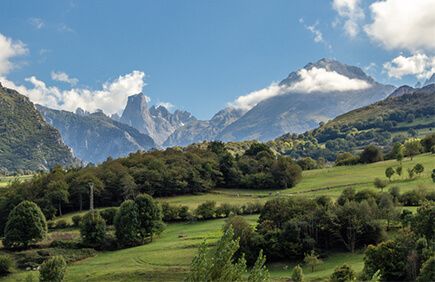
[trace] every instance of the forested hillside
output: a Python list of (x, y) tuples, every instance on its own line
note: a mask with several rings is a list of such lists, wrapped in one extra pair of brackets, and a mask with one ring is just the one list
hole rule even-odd
[(78, 162), (73, 156), (68, 147), (63, 144), (59, 132), (54, 128), (47, 124), (35, 108), (28, 98), (18, 93), (17, 91), (2, 87), (0, 83), (0, 173), (35, 171), (42, 170), (49, 170), (57, 164), (65, 166), (70, 166)]

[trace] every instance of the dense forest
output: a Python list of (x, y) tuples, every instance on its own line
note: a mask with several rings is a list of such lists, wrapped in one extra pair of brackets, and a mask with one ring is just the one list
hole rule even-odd
[(131, 154), (127, 157), (114, 160), (110, 159), (98, 166), (90, 166), (65, 170), (58, 166), (47, 173), (41, 173), (34, 176), (31, 180), (23, 182), (13, 182), (7, 190), (3, 190), (0, 201), (0, 221), (1, 227), (12, 208), (23, 200), (29, 200), (38, 204), (47, 218), (51, 218), (57, 214), (64, 212), (81, 210), (89, 205), (89, 189), (91, 185), (94, 189), (96, 206), (119, 206), (122, 201), (135, 198), (138, 194), (145, 193), (154, 196), (166, 196), (206, 192), (217, 187), (237, 188), (280, 189), (292, 187), (301, 179), (301, 169), (299, 165), (288, 157), (275, 156), (266, 145), (259, 143), (254, 143), (241, 155), (234, 156), (227, 151), (224, 144), (220, 142), (211, 142), (206, 148), (188, 147), (184, 149), (168, 149), (163, 151), (139, 152)]

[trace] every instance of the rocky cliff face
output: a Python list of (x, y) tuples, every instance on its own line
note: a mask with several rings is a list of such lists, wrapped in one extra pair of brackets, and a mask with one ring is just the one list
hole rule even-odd
[(38, 112), (28, 98), (11, 89), (5, 88), (0, 85), (0, 171), (16, 172), (46, 170), (50, 169), (57, 164), (65, 166), (70, 166), (79, 164), (78, 160), (74, 158), (69, 148), (64, 144), (58, 131), (47, 123)]
[(55, 110), (38, 105), (37, 108), (44, 116), (45, 120), (60, 131), (63, 141), (71, 148), (77, 157), (86, 162), (99, 163), (104, 161), (109, 157), (117, 158), (139, 150), (148, 150), (157, 146), (155, 143), (148, 135), (141, 133), (136, 129), (122, 123), (116, 121), (108, 117), (101, 112), (89, 113), (79, 110), (75, 113)]
[(174, 131), (168, 138), (164, 143), (164, 146), (186, 146), (193, 143), (197, 143), (203, 141), (209, 141), (216, 140), (221, 131), (236, 120), (240, 118), (244, 114), (244, 110), (229, 107), (220, 111), (213, 116), (211, 120), (203, 121), (195, 120), (190, 122)]
[(153, 106), (149, 108), (147, 98), (141, 93), (129, 97), (126, 107), (119, 121), (135, 128), (140, 132), (148, 135), (159, 145), (163, 144), (166, 139), (177, 129), (188, 123), (197, 120), (190, 113), (183, 111), (177, 110), (173, 113), (170, 113), (164, 106)]

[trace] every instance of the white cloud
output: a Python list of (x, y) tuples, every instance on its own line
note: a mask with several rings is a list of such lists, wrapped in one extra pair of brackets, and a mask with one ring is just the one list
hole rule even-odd
[(144, 81), (145, 73), (140, 71), (134, 71), (130, 73), (119, 77), (113, 81), (104, 83), (100, 90), (94, 90), (83, 88), (72, 88), (68, 90), (64, 90), (54, 86), (47, 86), (46, 83), (33, 76), (26, 79), (33, 87), (27, 87), (22, 85), (18, 85), (9, 80), (4, 77), (0, 78), (4, 86), (15, 89), (21, 93), (29, 97), (32, 102), (52, 108), (70, 111), (74, 111), (79, 107), (89, 112), (93, 112), (99, 109), (103, 110), (106, 114), (120, 113), (127, 102), (128, 96), (141, 92), (145, 84)]
[(317, 29), (317, 22), (316, 24), (308, 26), (306, 26), (307, 30), (309, 30), (312, 34), (313, 32), (314, 38), (314, 42), (319, 43), (324, 42), (323, 35), (320, 30)]
[(34, 28), (38, 29), (42, 29), (45, 25), (44, 21), (42, 20), (44, 19), (38, 18), (31, 18), (30, 17), (29, 22)]
[(263, 100), (282, 94), (286, 92), (286, 87), (278, 85), (277, 83), (272, 83), (271, 85), (265, 88), (255, 91), (251, 92), (248, 94), (243, 96), (239, 96), (236, 100), (228, 104), (229, 106), (246, 110), (250, 109)]
[(246, 110), (250, 109), (260, 102), (269, 98), (291, 92), (305, 93), (318, 92), (328, 92), (335, 91), (339, 92), (360, 90), (368, 88), (372, 86), (367, 82), (362, 80), (349, 78), (334, 71), (329, 71), (323, 68), (318, 68), (314, 67), (310, 69), (302, 69), (298, 71), (299, 80), (292, 84), (288, 85), (281, 85), (274, 83), (267, 87), (250, 93), (246, 95), (238, 97), (235, 101), (229, 103), (229, 106)]
[(15, 41), (7, 37), (0, 33), (0, 76), (6, 74), (15, 67), (11, 61), (11, 58), (27, 54), (28, 50), (25, 45), (25, 44), (20, 41)]
[[(359, 33), (359, 26), (360, 22), (365, 18), (364, 12), (361, 6), (360, 0), (333, 0), (332, 6), (334, 10), (336, 10), (339, 16), (345, 20), (344, 24), (344, 28), (347, 35), (353, 38)], [(333, 23), (333, 26), (337, 26), (339, 21), (335, 20)]]
[(407, 75), (415, 75), (418, 79), (422, 79), (429, 78), (435, 71), (435, 56), (431, 57), (421, 53), (418, 53), (408, 57), (401, 55), (395, 58), (390, 62), (386, 62), (383, 66), (386, 71), (390, 77), (401, 78)]
[(372, 17), (372, 22), (365, 27), (366, 33), (375, 41), (381, 43), (386, 49), (406, 49), (415, 52), (421, 50), (428, 50), (435, 51), (435, 1), (431, 0), (386, 0), (384, 1), (378, 1), (370, 5)]
[(157, 107), (162, 106), (168, 110), (170, 111), (176, 107), (171, 103), (169, 102), (159, 102), (158, 104), (157, 102)]
[(75, 85), (78, 83), (78, 79), (77, 78), (73, 78), (69, 77), (69, 75), (64, 72), (60, 72), (52, 71), (51, 74), (51, 78), (56, 81), (64, 82), (74, 86)]

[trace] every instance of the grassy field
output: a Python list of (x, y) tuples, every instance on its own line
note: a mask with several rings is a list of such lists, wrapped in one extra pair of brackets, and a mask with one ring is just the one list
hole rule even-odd
[[(113, 252), (104, 252), (90, 258), (71, 264), (68, 269), (65, 281), (181, 281), (189, 269), (191, 261), (198, 249), (199, 245), (206, 239), (208, 243), (213, 243), (220, 237), (224, 218), (202, 222), (169, 224), (164, 232), (153, 242), (146, 245)], [(350, 264), (356, 272), (361, 271), (363, 266), (363, 253), (358, 253), (353, 255), (349, 253), (335, 253), (324, 259), (324, 263), (316, 268), (315, 272), (311, 273), (308, 269), (304, 268), (305, 277), (310, 280), (328, 278), (336, 266), (346, 263)], [(271, 277), (275, 281), (286, 281), (290, 276), (294, 263), (289, 264), (283, 263), (270, 264)], [(0, 281), (23, 281), (30, 272), (24, 271), (7, 277)], [(245, 217), (251, 224), (255, 224), (258, 217), (254, 215)], [(36, 279), (37, 272), (33, 270), (33, 274)]]
[[(65, 281), (181, 281), (189, 269), (192, 258), (196, 254), (199, 244), (206, 239), (208, 243), (212, 243), (220, 237), (224, 218), (202, 222), (169, 224), (164, 232), (151, 243), (146, 245), (112, 252), (100, 252), (95, 256), (69, 265)], [(372, 164), (347, 167), (333, 167), (319, 170), (305, 171), (303, 175), (303, 180), (294, 188), (279, 191), (220, 189), (211, 193), (199, 195), (190, 195), (158, 199), (173, 204), (187, 205), (193, 209), (199, 204), (209, 200), (215, 200), (218, 204), (223, 203), (241, 204), (258, 201), (264, 202), (273, 197), (298, 195), (309, 197), (320, 195), (329, 195), (336, 198), (345, 187), (352, 187), (358, 190), (369, 188), (374, 189), (372, 182), (375, 177), (385, 178), (384, 171), (389, 166), (398, 167), (398, 161), (386, 161)], [(314, 273), (304, 267), (304, 273), (307, 281), (315, 281), (327, 279), (336, 267), (345, 263), (350, 264), (357, 273), (363, 269), (363, 252), (355, 254), (345, 253), (333, 253), (326, 257), (323, 264), (317, 267)], [(390, 187), (394, 185), (400, 187), (402, 192), (418, 188), (435, 189), (435, 186), (430, 178), (430, 172), (435, 166), (435, 159), (433, 155), (426, 154), (418, 156), (411, 161), (407, 159), (403, 161), (404, 171), (418, 163), (422, 163), (425, 167), (425, 173), (413, 180), (405, 180), (406, 174), (401, 179), (395, 176)], [(280, 262), (269, 265), (271, 276), (274, 281), (288, 281), (295, 263)], [(23, 281), (30, 272), (22, 271), (2, 279), (0, 281)], [(245, 216), (253, 225), (259, 216)], [(75, 212), (56, 219), (64, 219), (70, 221)], [(69, 229), (64, 232), (69, 232), (74, 236), (78, 236), (78, 231)], [(61, 236), (58, 231), (50, 233), (52, 237)], [(402, 207), (415, 212), (416, 207)], [(35, 279), (38, 272), (32, 272)]]
[[(217, 204), (223, 203), (242, 204), (255, 201), (264, 202), (273, 197), (280, 195), (300, 195), (310, 197), (314, 197), (320, 195), (328, 195), (335, 198), (341, 194), (342, 190), (348, 187), (353, 187), (356, 191), (369, 188), (374, 189), (373, 180), (377, 177), (385, 180), (385, 169), (388, 167), (396, 167), (400, 164), (395, 160), (391, 160), (365, 165), (333, 167), (308, 171), (304, 171), (302, 181), (294, 187), (286, 190), (246, 189), (218, 189), (211, 193), (199, 195), (190, 195), (167, 198), (161, 198), (160, 201), (166, 201), (172, 204), (182, 204), (194, 208), (207, 200), (212, 200), (217, 202)], [(435, 168), (435, 156), (431, 154), (425, 154), (415, 157), (412, 161), (407, 157), (403, 162), (403, 173), (401, 178), (394, 174), (392, 183), (387, 187), (397, 186), (403, 192), (419, 188), (435, 189), (435, 186), (430, 177), (432, 169)], [(411, 180), (407, 180), (407, 169), (412, 167), (418, 163), (424, 164), (425, 170), (421, 176)]]
[(23, 180), (31, 179), (32, 175), (25, 175), (23, 176), (18, 176), (20, 177), (12, 176), (8, 176), (0, 177), (0, 188), (2, 187), (6, 187), (8, 184), (16, 179)]

